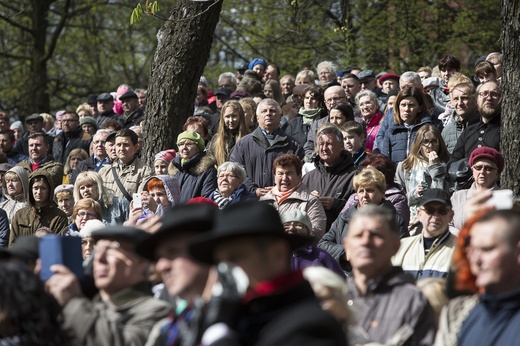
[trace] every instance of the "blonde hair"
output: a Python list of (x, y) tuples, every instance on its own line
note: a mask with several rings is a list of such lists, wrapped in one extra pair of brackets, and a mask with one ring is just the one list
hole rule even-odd
[(369, 167), (363, 169), (361, 172), (354, 176), (353, 180), (353, 184), (356, 191), (363, 186), (367, 186), (374, 185), (377, 189), (383, 193), (385, 193), (386, 189), (386, 180), (384, 175), (380, 171), (373, 167), (369, 166)]
[(471, 83), (471, 79), (463, 74), (459, 72), (455, 72), (451, 77), (448, 83), (448, 88), (450, 91), (456, 86), (459, 84), (466, 83)]
[(102, 210), (100, 204), (96, 201), (91, 198), (85, 198), (75, 203), (72, 215), (72, 220), (76, 220), (75, 219), (80, 209), (88, 209), (92, 208), (94, 211), (98, 220), (102, 221)]
[(316, 79), (314, 72), (311, 70), (303, 70), (299, 72), (298, 73), (295, 79), (295, 83), (296, 85), (301, 84), (305, 84), (302, 82), (306, 79), (310, 78), (311, 80), (311, 84), (314, 84), (314, 80)]
[(84, 149), (80, 148), (76, 148), (71, 151), (68, 156), (65, 163), (64, 170), (64, 174), (66, 175), (72, 172), (72, 169), (70, 165), (70, 162), (73, 156), (77, 156), (79, 155), (81, 157), (82, 161), (87, 159), (88, 158), (88, 154)]
[(79, 113), (82, 111), (89, 113), (86, 115), (89, 116), (93, 116), (90, 106), (88, 103), (83, 103), (77, 107), (76, 112), (78, 115), (79, 117)]
[(74, 199), (76, 203), (83, 199), (80, 193), (80, 189), (81, 185), (90, 183), (97, 185), (99, 196), (98, 201), (103, 204), (104, 207), (109, 207), (112, 203), (112, 195), (108, 194), (103, 184), (103, 182), (99, 173), (92, 171), (86, 171), (79, 174), (76, 179), (74, 186)]

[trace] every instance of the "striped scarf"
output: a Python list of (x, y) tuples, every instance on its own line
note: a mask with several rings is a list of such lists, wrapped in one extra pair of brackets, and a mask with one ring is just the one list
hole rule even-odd
[(215, 202), (221, 210), (225, 208), (232, 200), (232, 195), (231, 195), (228, 197), (223, 197), (218, 190), (217, 188), (214, 193), (213, 198)]

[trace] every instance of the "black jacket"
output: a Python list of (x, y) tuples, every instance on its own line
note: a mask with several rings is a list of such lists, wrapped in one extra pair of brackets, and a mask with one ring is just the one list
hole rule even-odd
[(75, 149), (80, 148), (85, 150), (88, 155), (89, 153), (90, 145), (92, 137), (81, 129), (79, 126), (78, 128), (67, 133), (63, 132), (63, 131), (54, 138), (53, 151), (53, 158), (64, 165), (71, 151)]

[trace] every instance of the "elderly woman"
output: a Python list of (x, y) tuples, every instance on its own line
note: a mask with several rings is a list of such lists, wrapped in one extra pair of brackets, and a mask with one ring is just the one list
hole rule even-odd
[(93, 251), (94, 242), (91, 236), (92, 232), (105, 228), (107, 226), (103, 222), (97, 219), (90, 219), (84, 224), (79, 232), (79, 236), (81, 237), (81, 241), (82, 253), (83, 260), (89, 259)]
[(100, 204), (102, 212), (102, 219), (105, 224), (110, 225), (123, 224), (129, 215), (129, 202), (124, 198), (120, 198), (116, 196), (112, 196), (106, 191), (99, 173), (92, 171), (87, 171), (79, 174), (74, 185), (74, 199), (76, 203), (85, 198), (92, 198)]
[(355, 99), (359, 109), (361, 118), (365, 121), (366, 125), (366, 136), (365, 145), (367, 149), (372, 150), (375, 142), (376, 136), (383, 118), (383, 113), (379, 109), (377, 95), (373, 92), (369, 90), (363, 90), (357, 94)]
[(317, 84), (321, 86), (323, 90), (333, 85), (339, 85), (336, 75), (337, 71), (337, 68), (335, 64), (329, 61), (324, 61), (319, 63), (317, 67), (318, 78), (318, 82)]
[(73, 223), (68, 226), (65, 235), (72, 236), (79, 236), (81, 230), (87, 221), (93, 219), (102, 220), (102, 213), (100, 204), (91, 198), (86, 198), (79, 201), (75, 204), (74, 209), (72, 216)]
[(244, 182), (246, 178), (246, 172), (244, 168), (241, 164), (234, 162), (225, 162), (219, 166), (217, 172), (217, 188), (214, 192), (210, 194), (208, 198), (215, 202), (218, 205), (219, 209), (223, 209), (238, 202), (256, 199), (252, 194), (248, 192)]
[(190, 131), (184, 131), (177, 137), (178, 154), (170, 164), (169, 169), (169, 174), (178, 180), (181, 189), (179, 202), (183, 204), (192, 198), (197, 197), (208, 197), (217, 187), (217, 173), (215, 167), (215, 160), (211, 157), (206, 155), (204, 139), (196, 132)]
[[(297, 271), (302, 270), (307, 267), (318, 266), (326, 267), (342, 277), (345, 277), (345, 274), (335, 259), (333, 258), (324, 250), (312, 245), (304, 246), (293, 251), (292, 262), (292, 270)], [(312, 225), (310, 218), (306, 212), (298, 209), (292, 209), (282, 214), (281, 219), (286, 233), (309, 237), (311, 235)]]
[(74, 208), (74, 199), (73, 195), (74, 189), (74, 185), (70, 184), (63, 184), (56, 187), (54, 191), (54, 201), (58, 204), (58, 208), (65, 212), (71, 223), (73, 219), (71, 219)]
[(313, 195), (302, 182), (302, 162), (295, 154), (283, 154), (275, 159), (273, 166), (273, 171), (275, 186), (260, 199), (274, 206), (278, 211), (280, 215), (290, 210), (297, 209), (305, 211), (310, 216), (312, 227), (310, 235), (318, 240), (322, 237), (326, 230), (326, 216), (324, 208), (318, 198)]
[(27, 200), (29, 183), (27, 171), (23, 168), (19, 166), (14, 166), (5, 173), (2, 183), (2, 193), (6, 201), (0, 203), (0, 208), (6, 211), (10, 223), (16, 211), (26, 206)]
[(316, 78), (314, 72), (311, 70), (303, 70), (299, 72), (298, 73), (295, 79), (295, 85), (306, 84), (310, 85), (314, 84), (315, 78)]
[(456, 191), (451, 198), (454, 213), (453, 226), (459, 230), (462, 228), (466, 219), (464, 212), (464, 207), (467, 202), (474, 194), (484, 190), (492, 190), (499, 189), (497, 182), (504, 168), (504, 157), (496, 150), (489, 147), (481, 147), (474, 150), (471, 154), (468, 163), (472, 170), (474, 181), (469, 189)]
[(66, 160), (64, 167), (64, 174), (62, 182), (64, 184), (68, 184), (71, 182), (71, 178), (72, 174), (76, 169), (79, 163), (80, 162), (88, 159), (88, 154), (85, 150), (80, 148), (76, 148), (71, 151)]
[[(374, 167), (367, 167), (354, 177), (353, 182), (358, 198), (358, 202), (340, 214), (327, 233), (319, 241), (318, 246), (326, 251), (335, 258), (346, 272), (351, 272), (350, 264), (346, 258), (342, 240), (347, 234), (350, 221), (354, 213), (359, 209), (371, 204), (387, 208), (396, 212), (391, 202), (385, 200), (386, 183), (385, 176)], [(407, 225), (401, 222), (401, 233), (403, 237), (407, 231)]]

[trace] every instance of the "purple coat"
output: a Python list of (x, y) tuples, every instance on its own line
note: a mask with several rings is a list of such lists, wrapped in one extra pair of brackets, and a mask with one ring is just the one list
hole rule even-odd
[(292, 262), (292, 270), (297, 271), (302, 270), (308, 267), (317, 266), (321, 266), (327, 268), (344, 278), (347, 276), (337, 261), (330, 255), (326, 251), (315, 246), (304, 246), (293, 251)]

